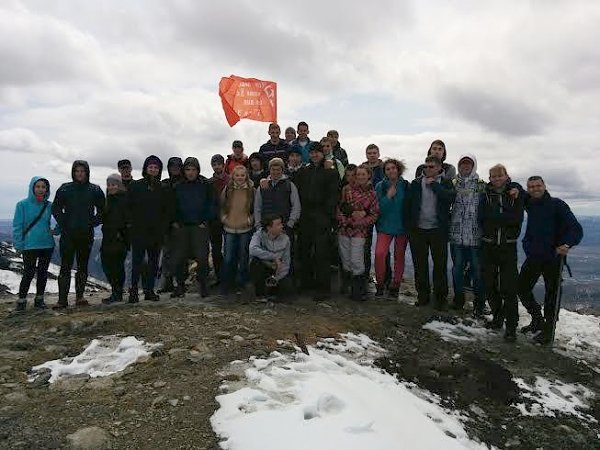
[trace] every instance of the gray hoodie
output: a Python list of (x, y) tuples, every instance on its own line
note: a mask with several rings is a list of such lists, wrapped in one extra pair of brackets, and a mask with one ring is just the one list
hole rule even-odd
[(251, 240), (249, 248), (249, 254), (250, 258), (256, 258), (266, 263), (272, 263), (275, 259), (280, 258), (283, 264), (281, 272), (274, 275), (275, 279), (280, 280), (287, 276), (289, 272), (291, 259), (291, 246), (289, 238), (287, 234), (283, 233), (274, 239), (269, 236), (266, 230), (261, 229), (255, 232)]

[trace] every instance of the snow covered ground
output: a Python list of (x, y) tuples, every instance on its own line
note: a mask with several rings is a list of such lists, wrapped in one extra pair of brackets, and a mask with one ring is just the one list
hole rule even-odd
[(85, 348), (83, 352), (75, 357), (49, 361), (32, 368), (32, 374), (29, 381), (34, 381), (41, 370), (50, 368), (51, 372), (50, 384), (63, 377), (73, 375), (88, 374), (91, 378), (108, 376), (121, 371), (141, 358), (149, 357), (152, 351), (161, 344), (148, 344), (132, 336), (125, 337), (113, 336), (105, 336), (94, 340)]
[(372, 360), (384, 354), (384, 350), (365, 335), (345, 334), (340, 340), (328, 339), (321, 341), (314, 347), (308, 347), (309, 356), (297, 349), (291, 354), (272, 353), (268, 358), (252, 358), (248, 361), (234, 361), (230, 370), (241, 375), (241, 381), (222, 385), (223, 394), (216, 397), (220, 407), (211, 418), (213, 428), (221, 440), (221, 448), (229, 450), (319, 450), (342, 449), (346, 450), (371, 449), (475, 449), (488, 447), (469, 439), (461, 423), (462, 418), (458, 413), (441, 408), (438, 397), (409, 383), (400, 382), (393, 376), (375, 367)]

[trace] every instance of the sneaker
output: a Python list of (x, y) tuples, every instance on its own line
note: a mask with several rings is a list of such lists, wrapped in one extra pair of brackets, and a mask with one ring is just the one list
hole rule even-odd
[(139, 295), (137, 289), (130, 289), (129, 294), (128, 303), (132, 304), (140, 302), (139, 301)]
[(47, 306), (44, 301), (44, 297), (42, 296), (36, 296), (34, 299), (34, 308), (41, 310), (46, 309), (47, 309)]
[(511, 343), (517, 342), (516, 341), (516, 329), (512, 328), (507, 328), (505, 331), (504, 337), (504, 341)]
[(145, 291), (144, 294), (144, 300), (147, 301), (159, 301), (161, 297), (152, 290), (149, 291)]
[(16, 305), (15, 312), (22, 313), (20, 312), (25, 312), (26, 308), (26, 301), (17, 301)]

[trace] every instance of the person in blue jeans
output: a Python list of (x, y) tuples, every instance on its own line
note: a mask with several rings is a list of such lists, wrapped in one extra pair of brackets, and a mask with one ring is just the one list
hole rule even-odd
[(234, 287), (243, 288), (248, 281), (249, 246), (252, 235), (254, 222), (253, 209), (255, 190), (252, 182), (249, 178), (247, 170), (244, 166), (236, 166), (227, 185), (221, 194), (220, 202), (221, 206), (221, 213), (220, 217), (224, 228), (224, 260), (221, 277), (221, 293), (225, 295)]
[(36, 290), (34, 305), (35, 309), (45, 309), (44, 295), (47, 281), (47, 273), (50, 261), (55, 245), (51, 223), (52, 212), (51, 204), (48, 200), (50, 193), (50, 184), (48, 180), (39, 176), (35, 176), (29, 181), (28, 196), (17, 203), (13, 220), (13, 237), (15, 249), (22, 254), (24, 266), (23, 276), (20, 283), (16, 310), (20, 312), (25, 311), (28, 291), (33, 278), (37, 275)]
[(452, 270), (454, 290), (454, 299), (451, 308), (462, 311), (465, 303), (464, 289), (465, 285), (465, 268), (469, 263), (471, 276), (473, 281), (475, 298), (473, 304), (474, 316), (481, 316), (485, 308), (485, 296), (482, 285), (481, 266), (481, 229), (478, 219), (478, 212), (480, 196), (485, 189), (486, 182), (477, 175), (477, 161), (475, 155), (465, 154), (459, 159), (458, 168), (458, 175), (451, 180), (456, 192), (456, 196), (452, 209), (451, 215), (449, 236), (454, 265)]

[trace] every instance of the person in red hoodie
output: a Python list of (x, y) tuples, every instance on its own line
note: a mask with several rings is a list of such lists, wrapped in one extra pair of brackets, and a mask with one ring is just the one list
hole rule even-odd
[(356, 182), (344, 190), (344, 194), (337, 209), (338, 233), (338, 242), (340, 256), (344, 270), (352, 273), (351, 296), (352, 300), (364, 300), (366, 287), (364, 254), (366, 239), (379, 215), (379, 206), (376, 193), (371, 183), (371, 169), (366, 166), (359, 166), (356, 171)]
[(232, 144), (232, 154), (229, 155), (225, 163), (225, 174), (231, 175), (235, 167), (240, 165), (248, 168), (248, 156), (244, 154), (244, 150), (242, 141), (238, 140), (234, 140)]

